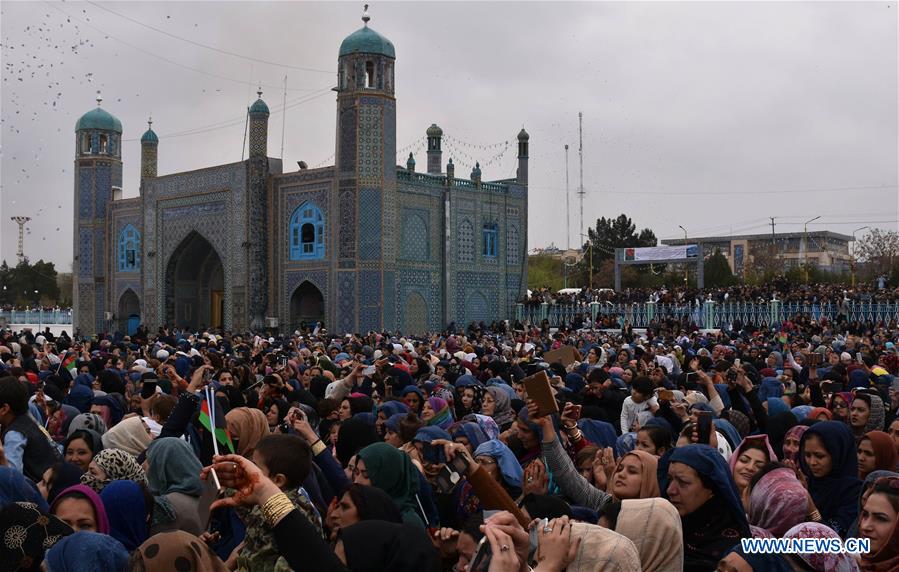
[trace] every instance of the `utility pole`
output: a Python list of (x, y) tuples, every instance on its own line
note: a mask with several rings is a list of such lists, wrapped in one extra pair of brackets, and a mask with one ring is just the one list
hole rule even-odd
[(580, 200), (580, 233), (583, 237), (584, 231), (584, 227), (583, 229), (584, 221), (583, 202), (585, 193), (583, 185), (583, 148), (582, 125), (582, 111), (578, 113), (579, 120), (579, 160), (580, 164), (579, 169), (580, 172), (579, 177), (579, 192), (578, 192)]
[(23, 262), (25, 257), (24, 252), (24, 227), (32, 218), (25, 216), (15, 216), (10, 219), (18, 224), (18, 241), (17, 254), (18, 262)]
[(856, 241), (855, 237), (856, 233), (862, 230), (869, 229), (869, 226), (863, 226), (853, 231), (852, 234), (853, 239), (852, 242), (851, 270), (851, 285), (854, 289), (856, 281), (856, 270), (857, 252), (855, 242)]
[[(685, 264), (684, 286), (685, 288), (688, 286), (689, 264)], [(684, 246), (687, 247), (688, 237), (687, 230), (681, 225), (677, 225), (684, 233)]]
[(805, 283), (808, 284), (808, 268), (807, 259), (808, 237), (807, 225), (812, 222), (822, 217), (820, 215), (809, 220), (804, 223), (804, 231), (803, 244), (802, 259), (805, 272)]
[(569, 163), (568, 156), (569, 144), (564, 144), (565, 156), (565, 161), (566, 187), (565, 185), (566, 193), (566, 249), (570, 251), (570, 215), (569, 170)]

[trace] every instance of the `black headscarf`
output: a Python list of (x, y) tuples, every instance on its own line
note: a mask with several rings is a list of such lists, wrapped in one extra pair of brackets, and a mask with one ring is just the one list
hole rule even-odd
[(402, 516), (396, 504), (388, 494), (379, 488), (354, 483), (347, 488), (346, 492), (348, 492), (356, 508), (360, 520), (376, 520), (397, 523), (402, 523)]
[(426, 531), (420, 526), (408, 523), (399, 524), (382, 521), (369, 520), (357, 523), (341, 530), (339, 538), (343, 541), (347, 567), (355, 572), (380, 572), (386, 570), (393, 572), (435, 572), (440, 570), (440, 559)]
[(61, 492), (70, 487), (76, 485), (81, 484), (81, 477), (84, 471), (77, 465), (67, 462), (63, 462), (53, 466), (54, 475), (52, 484), (48, 492), (47, 502), (52, 504), (55, 499)]
[(545, 495), (527, 494), (522, 501), (522, 507), (526, 509), (531, 519), (540, 519), (545, 518), (550, 519), (559, 518), (562, 516), (572, 517), (572, 511), (570, 506), (563, 500), (559, 497), (550, 495)]
[(0, 570), (39, 570), (46, 550), (62, 538), (74, 533), (70, 527), (55, 516), (43, 513), (33, 503), (16, 502), (0, 507), (0, 527), (5, 533), (0, 540)]
[(366, 423), (358, 419), (351, 418), (343, 422), (340, 427), (338, 434), (338, 441), (336, 447), (337, 458), (344, 467), (348, 464), (350, 459), (354, 455), (360, 450), (368, 445), (381, 441), (377, 433), (374, 425)]
[(783, 444), (787, 431), (799, 423), (792, 411), (786, 411), (767, 418), (766, 431), (769, 437), (769, 442), (772, 448), (779, 458), (783, 460)]

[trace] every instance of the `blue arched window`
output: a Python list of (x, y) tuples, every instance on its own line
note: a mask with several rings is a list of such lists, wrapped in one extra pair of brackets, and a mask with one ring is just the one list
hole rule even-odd
[(498, 242), (498, 227), (496, 223), (486, 223), (483, 228), (483, 257), (495, 258), (497, 256)]
[(122, 230), (119, 237), (117, 252), (117, 266), (119, 272), (136, 272), (140, 270), (140, 266), (141, 236), (138, 230), (132, 225), (128, 223)]
[(294, 212), (290, 220), (289, 230), (290, 260), (298, 260), (323, 259), (325, 254), (324, 237), (324, 218), (319, 207), (308, 201), (299, 206)]

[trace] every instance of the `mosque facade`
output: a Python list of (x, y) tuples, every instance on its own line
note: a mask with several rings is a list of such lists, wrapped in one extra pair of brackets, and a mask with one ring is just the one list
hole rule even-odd
[(433, 123), (427, 130), (427, 172), (418, 171), (411, 153), (405, 165), (396, 166), (395, 48), (391, 42), (368, 26), (367, 16), (363, 27), (343, 40), (337, 60), (335, 165), (285, 172), (281, 159), (268, 157), (269, 108), (260, 96), (248, 109), (248, 160), (162, 176), (156, 172), (160, 140), (151, 126), (142, 137), (139, 196), (122, 199), (122, 123), (98, 105), (76, 123), (74, 259), (74, 328), (84, 334), (111, 331), (133, 332), (140, 323), (152, 333), (161, 326), (292, 331), (304, 324), (321, 321), (330, 332), (400, 331), (409, 335), (509, 317), (514, 301), (524, 294), (527, 282), (528, 135), (523, 128), (517, 137), (518, 166), (515, 178), (483, 182), (478, 164), (468, 176), (457, 175), (451, 158), (444, 164), (441, 129)]

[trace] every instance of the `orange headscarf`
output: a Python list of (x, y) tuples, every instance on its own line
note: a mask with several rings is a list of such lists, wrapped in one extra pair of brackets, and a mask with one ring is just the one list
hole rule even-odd
[[(651, 454), (641, 450), (633, 450), (620, 457), (612, 474), (617, 473), (625, 457), (632, 455), (637, 457), (641, 463), (643, 469), (639, 494), (640, 499), (652, 498), (660, 496), (660, 489), (657, 476), (658, 458)], [(610, 477), (607, 487), (607, 491), (611, 493), (613, 478)]]

